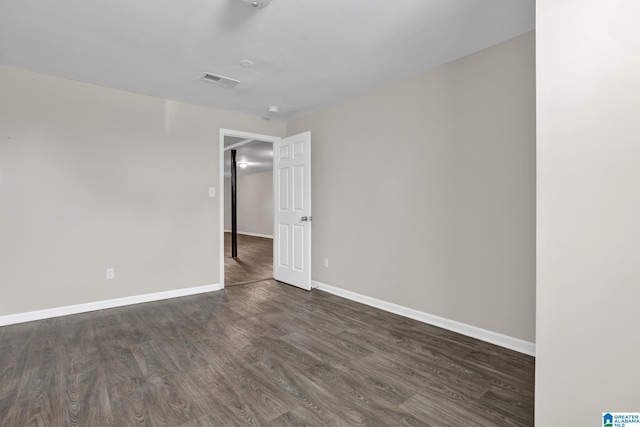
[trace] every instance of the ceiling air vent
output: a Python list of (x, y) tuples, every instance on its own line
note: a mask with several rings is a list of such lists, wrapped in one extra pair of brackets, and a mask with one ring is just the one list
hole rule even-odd
[(227, 77), (210, 73), (204, 73), (201, 80), (217, 84), (222, 86), (231, 88), (237, 85), (240, 81)]

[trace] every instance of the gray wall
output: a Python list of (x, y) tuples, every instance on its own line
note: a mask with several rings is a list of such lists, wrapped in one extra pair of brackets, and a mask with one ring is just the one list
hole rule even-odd
[[(265, 172), (242, 176), (238, 176), (237, 181), (237, 222), (238, 232), (243, 233), (250, 233), (273, 237), (273, 226), (274, 222), (273, 211), (273, 172)], [(225, 230), (231, 230), (231, 190), (230, 179), (225, 179)]]
[[(221, 127), (279, 136), (284, 134), (284, 123), (105, 88), (0, 66), (0, 315), (4, 315), (116, 298), (219, 283), (220, 199), (208, 197), (208, 187), (219, 186), (219, 131)], [(106, 267), (116, 267), (116, 280), (105, 281)]]
[[(287, 123), (288, 136), (310, 129), (312, 134), (313, 254), (313, 280), (531, 342), (535, 339), (535, 61), (534, 33), (527, 34), (383, 89)], [(329, 258), (329, 269), (323, 268), (323, 258)]]
[(638, 381), (640, 374), (639, 354), (640, 296), (640, 63), (640, 4), (634, 1), (612, 0), (537, 0), (538, 159), (538, 269), (536, 395), (536, 426), (566, 425), (602, 426), (602, 411), (640, 411)]

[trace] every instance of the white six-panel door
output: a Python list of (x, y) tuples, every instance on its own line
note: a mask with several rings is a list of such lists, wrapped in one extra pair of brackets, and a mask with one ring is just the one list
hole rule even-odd
[(282, 139), (274, 143), (274, 200), (275, 208), (274, 223), (274, 279), (308, 290), (311, 289), (311, 205), (310, 160), (310, 132), (305, 132), (300, 134)]

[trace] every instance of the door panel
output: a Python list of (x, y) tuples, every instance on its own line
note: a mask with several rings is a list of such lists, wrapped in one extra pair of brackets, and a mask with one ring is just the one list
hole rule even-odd
[(280, 212), (285, 212), (289, 210), (289, 206), (288, 201), (289, 193), (288, 188), (289, 184), (289, 180), (288, 176), (289, 174), (289, 170), (285, 168), (286, 169), (279, 169), (277, 174), (279, 174), (277, 183), (278, 185), (278, 190), (277, 194), (279, 202), (278, 205), (279, 209), (277, 210)]
[(305, 266), (304, 263), (304, 246), (305, 240), (304, 231), (304, 226), (294, 225), (293, 228), (293, 258), (294, 256), (293, 265), (293, 269), (299, 271), (303, 271)]
[(283, 139), (274, 143), (274, 175), (277, 206), (274, 218), (277, 231), (274, 240), (274, 276), (277, 280), (309, 290), (311, 289), (311, 223), (310, 146), (310, 131)]
[[(283, 245), (278, 245), (279, 251), (278, 253), (279, 259), (277, 264), (274, 263), (274, 269), (277, 265), (282, 268), (289, 268), (289, 245), (285, 244), (281, 244)], [(289, 242), (289, 227), (285, 225), (280, 224), (278, 227), (279, 232), (277, 236), (281, 242)]]
[(303, 213), (305, 205), (304, 194), (304, 167), (300, 166), (293, 166), (293, 178), (292, 182), (293, 186), (293, 208), (294, 212)]

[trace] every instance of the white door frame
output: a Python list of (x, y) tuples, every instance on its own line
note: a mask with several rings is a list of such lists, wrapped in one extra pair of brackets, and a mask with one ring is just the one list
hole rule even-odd
[[(220, 228), (219, 232), (220, 240), (220, 284), (223, 289), (225, 287), (224, 274), (225, 273), (224, 268), (225, 254), (224, 249), (224, 217), (225, 213), (224, 204), (224, 178), (224, 142), (225, 136), (235, 137), (245, 139), (249, 139), (273, 143), (280, 140), (281, 137), (246, 132), (221, 128), (220, 130), (219, 149), (219, 167), (220, 171), (218, 185), (219, 190), (220, 220)], [(275, 202), (274, 204), (274, 211), (275, 209)]]

